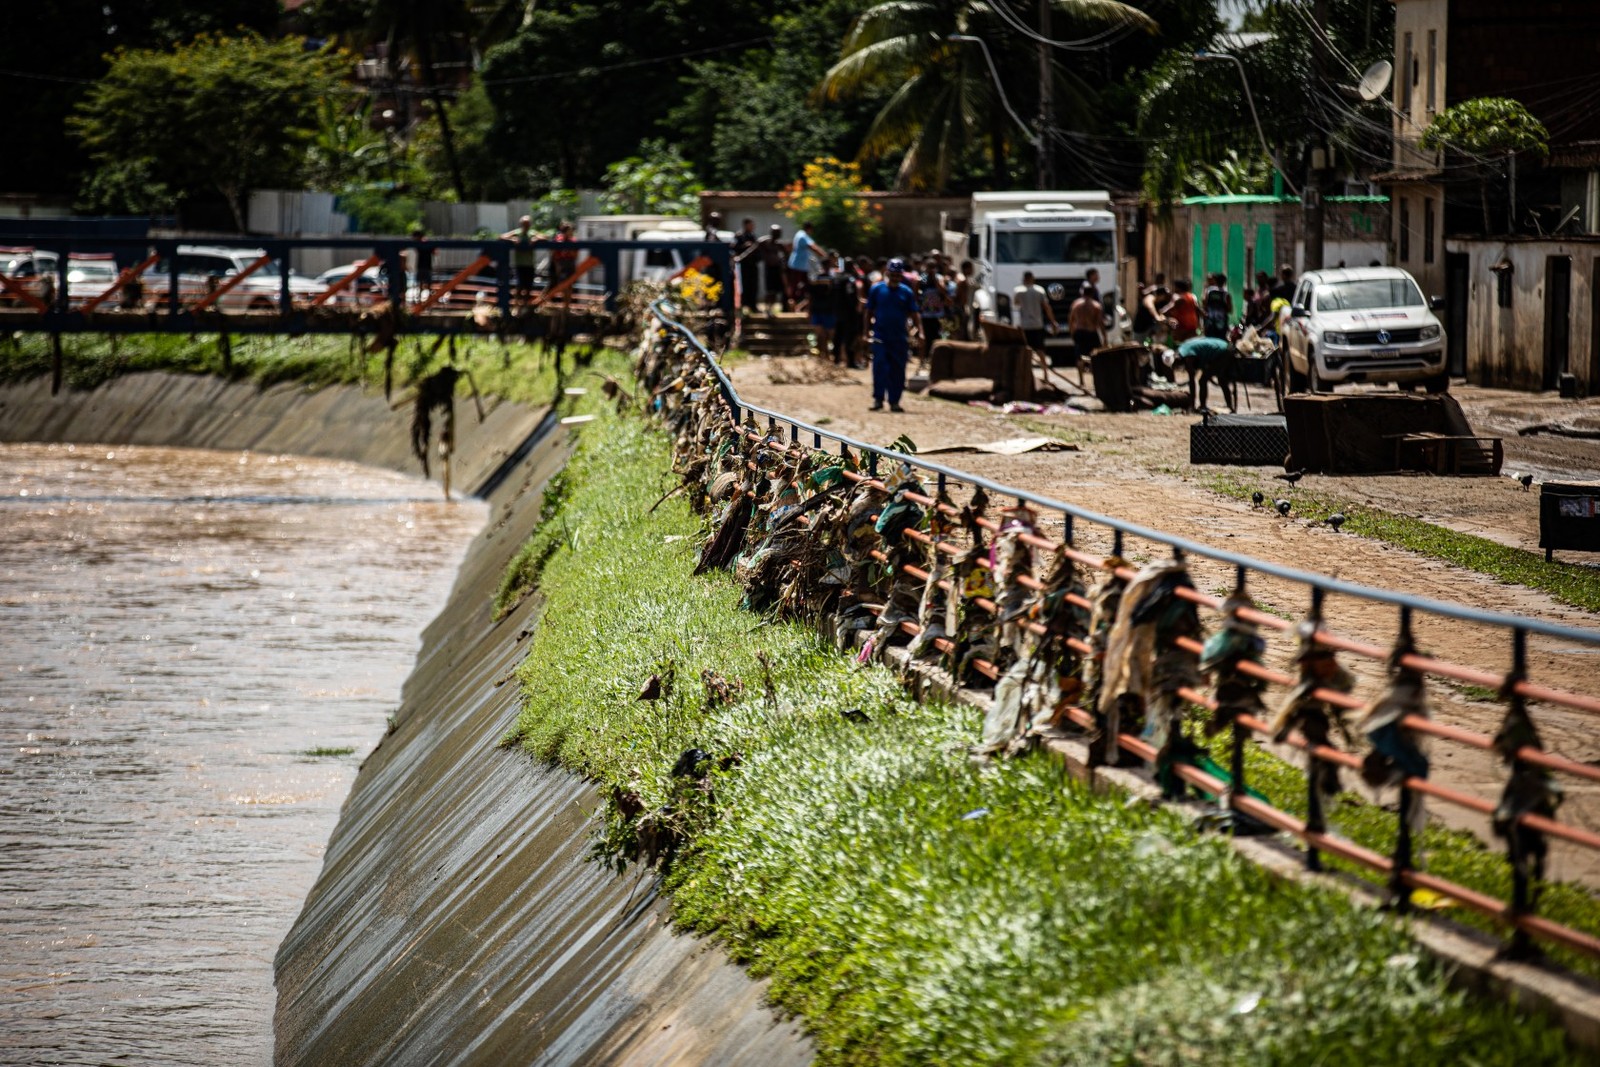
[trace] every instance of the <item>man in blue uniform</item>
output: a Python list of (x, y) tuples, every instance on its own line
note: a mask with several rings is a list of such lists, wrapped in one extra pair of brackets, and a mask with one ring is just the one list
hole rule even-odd
[(895, 258), (887, 262), (885, 279), (872, 286), (866, 300), (867, 329), (871, 340), (874, 401), (870, 410), (881, 411), (887, 398), (890, 411), (899, 412), (911, 342), (916, 339), (920, 344), (919, 302), (914, 290), (904, 281), (905, 265), (903, 259)]

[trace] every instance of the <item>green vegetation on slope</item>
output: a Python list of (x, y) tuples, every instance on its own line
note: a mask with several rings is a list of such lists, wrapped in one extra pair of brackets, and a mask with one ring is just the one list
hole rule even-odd
[[(215, 335), (140, 334), (121, 337), (95, 334), (64, 336), (64, 379), (67, 389), (90, 390), (120, 375), (157, 371), (213, 375), (266, 385), (294, 381), (310, 386), (363, 383), (381, 388), (384, 378), (384, 355), (362, 354), (351, 336), (311, 335), (296, 338), (233, 335), (231, 367), (225, 366)], [(559, 383), (554, 360), (542, 345), (466, 336), (457, 342), (458, 364), (470, 371), (481, 394), (529, 404), (548, 404)], [(0, 344), (0, 384), (47, 376), (51, 370), (50, 345), (45, 335), (27, 333), (8, 346)], [(449, 359), (447, 347), (434, 352), (435, 337), (404, 339), (394, 357), (393, 384), (396, 399), (407, 384), (442, 367)], [(576, 349), (570, 349), (561, 367), (569, 377), (575, 370)]]
[(1256, 490), (1267, 492), (1269, 498), (1285, 496), (1294, 503), (1296, 513), (1305, 516), (1324, 516), (1340, 511), (1347, 517), (1341, 532), (1375, 539), (1507, 582), (1542, 591), (1559, 601), (1584, 610), (1600, 612), (1600, 569), (1559, 562), (1546, 562), (1540, 554), (1506, 546), (1492, 540), (1460, 532), (1380, 508), (1345, 502), (1329, 495), (1300, 488), (1286, 490), (1281, 483), (1221, 473), (1204, 476), (1203, 484), (1218, 494), (1247, 501)]
[[(825, 1063), (1101, 1064), (1186, 1063), (1555, 1063), (1568, 1057), (1560, 1034), (1543, 1021), (1455, 993), (1394, 922), (1335, 894), (1274, 880), (1215, 838), (1196, 835), (1173, 814), (1082, 791), (1045, 755), (978, 767), (964, 753), (977, 731), (975, 711), (911, 703), (885, 668), (856, 668), (804, 626), (742, 612), (738, 588), (726, 574), (691, 577), (698, 521), (677, 498), (649, 510), (668, 484), (668, 440), (636, 420), (605, 414), (585, 427), (551, 521), (562, 529), (539, 574), (544, 614), (520, 671), (526, 704), (513, 736), (531, 753), (597, 779), (608, 800), (598, 854), (613, 864), (667, 835), (679, 844), (665, 880), (679, 923), (718, 937), (758, 975), (771, 975), (776, 1002), (806, 1017)], [(704, 783), (670, 775), (682, 752), (696, 746), (711, 756)], [(652, 674), (669, 693), (655, 702), (636, 699)]]

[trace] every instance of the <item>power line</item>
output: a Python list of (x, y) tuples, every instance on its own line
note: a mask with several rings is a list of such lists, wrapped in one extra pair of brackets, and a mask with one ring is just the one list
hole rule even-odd
[(996, 13), (1015, 31), (1036, 42), (1064, 50), (1085, 52), (1098, 51), (1115, 43), (1132, 32), (1136, 27), (1130, 23), (1118, 26), (1114, 26), (1078, 40), (1058, 40), (1050, 38), (1029, 27), (1017, 14), (1008, 7), (1005, 0), (986, 0), (986, 6)]

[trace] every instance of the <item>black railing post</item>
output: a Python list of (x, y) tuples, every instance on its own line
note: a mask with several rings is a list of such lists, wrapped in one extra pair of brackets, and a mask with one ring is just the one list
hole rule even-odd
[[(1326, 832), (1326, 819), (1320, 786), (1321, 774), (1320, 760), (1308, 745), (1306, 771), (1307, 797), (1307, 813), (1306, 826), (1307, 832), (1321, 834)], [(1325, 592), (1319, 587), (1313, 586), (1310, 616), (1316, 626), (1320, 627)], [(1323, 869), (1320, 849), (1308, 841), (1305, 862), (1306, 870), (1320, 873)]]
[(1395, 911), (1403, 914), (1410, 911), (1410, 889), (1405, 879), (1413, 866), (1413, 843), (1410, 810), (1413, 798), (1410, 788), (1402, 784), (1399, 789), (1399, 795), (1397, 837), (1390, 880), (1391, 904)]

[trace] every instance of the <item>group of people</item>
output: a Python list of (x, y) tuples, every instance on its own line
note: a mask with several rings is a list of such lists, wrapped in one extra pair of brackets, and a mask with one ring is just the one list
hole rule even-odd
[[(1152, 348), (1169, 370), (1181, 366), (1188, 372), (1192, 401), (1201, 409), (1205, 409), (1210, 383), (1219, 382), (1231, 410), (1235, 406), (1231, 377), (1226, 371), (1235, 357), (1234, 345), (1244, 329), (1252, 328), (1274, 345), (1278, 344), (1296, 285), (1294, 268), (1284, 265), (1276, 279), (1264, 271), (1257, 272), (1253, 287), (1242, 290), (1244, 312), (1238, 315), (1225, 273), (1207, 274), (1204, 292), (1197, 299), (1192, 281), (1180, 277), (1169, 288), (1163, 275), (1158, 274), (1153, 284), (1141, 287), (1141, 297), (1132, 323), (1135, 341)], [(1194, 395), (1198, 377), (1198, 396)]]
[(540, 234), (533, 229), (531, 216), (522, 215), (516, 227), (500, 236), (514, 245), (511, 256), (514, 273), (513, 302), (527, 304), (531, 299), (537, 282), (538, 262), (534, 242), (551, 241), (561, 246), (551, 252), (549, 260), (550, 286), (552, 291), (575, 273), (578, 252), (573, 222), (562, 220), (553, 234)]
[(925, 359), (933, 344), (944, 335), (966, 340), (972, 333), (970, 314), (974, 268), (970, 260), (956, 264), (939, 249), (909, 262), (903, 258), (846, 257), (819, 245), (803, 224), (787, 242), (780, 225), (773, 224), (765, 234), (757, 234), (754, 220), (746, 218), (731, 242), (738, 275), (742, 311), (773, 310), (807, 313), (820, 355), (848, 368), (872, 367), (874, 382), (874, 410), (899, 411), (907, 365), (913, 353)]

